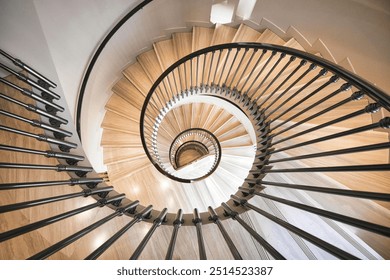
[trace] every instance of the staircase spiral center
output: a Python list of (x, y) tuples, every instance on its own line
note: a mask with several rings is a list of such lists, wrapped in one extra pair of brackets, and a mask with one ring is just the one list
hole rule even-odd
[[(179, 134), (173, 141), (170, 147), (169, 156), (170, 163), (174, 170), (170, 173), (176, 177), (187, 179), (194, 181), (204, 179), (213, 173), (216, 169), (221, 159), (221, 147), (217, 138), (210, 132), (201, 128), (191, 128), (193, 129), (188, 129)], [(165, 168), (169, 173), (169, 166)], [(162, 164), (166, 166), (166, 162)]]

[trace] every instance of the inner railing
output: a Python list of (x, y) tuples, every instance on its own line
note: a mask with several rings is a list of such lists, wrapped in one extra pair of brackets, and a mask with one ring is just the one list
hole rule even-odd
[(160, 163), (164, 169), (172, 175), (176, 177), (194, 181), (204, 179), (216, 170), (221, 159), (221, 147), (216, 137), (210, 132), (204, 129), (196, 128), (188, 129), (179, 134), (172, 142), (170, 146), (168, 155), (169, 161), (165, 162), (160, 158)]

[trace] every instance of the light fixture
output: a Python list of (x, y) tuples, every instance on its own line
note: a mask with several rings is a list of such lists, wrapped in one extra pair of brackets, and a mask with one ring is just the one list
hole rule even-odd
[(214, 23), (224, 24), (231, 23), (233, 20), (234, 15), (237, 2), (236, 0), (214, 0), (212, 5), (210, 19), (211, 22)]

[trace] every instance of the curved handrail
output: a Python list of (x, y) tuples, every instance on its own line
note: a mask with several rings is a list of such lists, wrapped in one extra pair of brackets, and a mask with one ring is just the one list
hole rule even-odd
[(148, 4), (154, 0), (145, 0), (138, 5), (123, 17), (111, 30), (105, 37), (101, 43), (100, 43), (91, 59), (85, 72), (82, 81), (77, 102), (76, 117), (76, 130), (81, 141), (82, 141), (81, 136), (81, 116), (83, 101), (84, 96), (86, 87), (93, 69), (100, 55), (110, 40), (115, 34), (122, 26), (124, 24), (133, 16), (142, 9)]

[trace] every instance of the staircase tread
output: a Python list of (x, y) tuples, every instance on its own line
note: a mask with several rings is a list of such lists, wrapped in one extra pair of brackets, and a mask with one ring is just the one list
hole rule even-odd
[(286, 47), (288, 47), (296, 49), (301, 51), (305, 51), (305, 49), (293, 38), (291, 38), (291, 39), (287, 41), (284, 45)]
[(213, 38), (212, 39), (210, 45), (217, 45), (227, 43), (233, 42), (232, 41), (237, 31), (237, 29), (226, 25), (218, 24), (217, 24), (214, 30)]
[(145, 158), (137, 159), (137, 160), (121, 162), (113, 164), (109, 164), (108, 167), (107, 165), (108, 169), (109, 178), (111, 182), (115, 183), (116, 180), (126, 177), (128, 177), (145, 168), (149, 167), (151, 164), (148, 158), (146, 156)]
[(121, 96), (115, 93), (113, 93), (108, 101), (105, 106), (105, 109), (112, 112), (117, 114), (125, 118), (127, 118), (134, 121), (139, 121), (140, 117), (140, 110), (136, 107), (134, 106)]
[(153, 48), (152, 50), (144, 52), (137, 56), (137, 60), (140, 64), (150, 80), (151, 81), (155, 81), (162, 73), (163, 72), (160, 64), (159, 64), (157, 56)]
[(124, 133), (122, 132), (109, 129), (105, 129), (103, 134), (102, 136), (101, 145), (104, 147), (142, 147), (140, 136), (135, 134)]
[(207, 47), (211, 45), (211, 43), (213, 36), (214, 32), (214, 28), (201, 27), (197, 27), (195, 26), (192, 31), (193, 35), (192, 42), (192, 50), (193, 52)]
[(105, 146), (103, 155), (104, 157), (104, 164), (117, 163), (123, 161), (130, 161), (134, 159), (137, 159), (141, 157), (146, 157), (144, 150), (139, 148), (139, 147), (134, 148), (128, 147), (129, 148), (124, 147), (116, 148), (110, 147), (106, 147)]
[(173, 36), (173, 43), (177, 58), (180, 59), (185, 56), (191, 53), (192, 51), (192, 36), (193, 36), (192, 32), (182, 32), (178, 33), (174, 33)]
[(266, 29), (261, 35), (258, 39), (257, 42), (262, 43), (274, 44), (279, 45), (284, 45), (286, 42), (281, 38), (269, 29)]
[(175, 52), (173, 41), (172, 39), (166, 39), (168, 40), (163, 40), (155, 43), (153, 44), (158, 60), (160, 63), (160, 65), (163, 70), (164, 71), (175, 62), (178, 60), (177, 56)]
[(261, 32), (258, 31), (252, 28), (247, 25), (243, 24), (241, 24), (238, 29), (232, 41), (233, 42), (256, 42), (259, 38), (261, 36)]
[(114, 86), (112, 89), (113, 92), (117, 94), (139, 110), (141, 110), (144, 101), (144, 97), (140, 91), (131, 83), (125, 78), (121, 78)]
[(123, 75), (129, 80), (140, 93), (145, 97), (148, 93), (152, 85), (152, 82), (148, 76), (139, 62), (135, 62), (129, 66), (123, 71)]
[(139, 123), (140, 122), (131, 120), (115, 113), (110, 111), (106, 111), (102, 124), (102, 127), (105, 128), (122, 129), (123, 131), (127, 131), (137, 133), (139, 132)]

